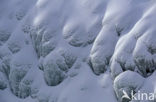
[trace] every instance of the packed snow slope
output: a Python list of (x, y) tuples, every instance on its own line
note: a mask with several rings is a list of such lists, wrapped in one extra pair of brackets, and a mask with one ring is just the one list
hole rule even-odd
[[(122, 98), (123, 94), (123, 90), (129, 94), (130, 94), (132, 90), (137, 93), (138, 89), (142, 92), (156, 92), (156, 22), (156, 0), (0, 0), (0, 102), (126, 102), (133, 101)], [(149, 102), (155, 102), (153, 101), (146, 101)]]

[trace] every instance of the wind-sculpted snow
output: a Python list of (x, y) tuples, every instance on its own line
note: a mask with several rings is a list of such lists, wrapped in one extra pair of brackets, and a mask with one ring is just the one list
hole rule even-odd
[(0, 102), (78, 102), (130, 102), (126, 99), (122, 99), (123, 94), (123, 90), (129, 94), (132, 90), (136, 92), (139, 90), (147, 92), (153, 92), (155, 88), (154, 80), (155, 76), (156, 62), (156, 22), (155, 18), (156, 4), (155, 0), (67, 0), (69, 1), (61, 0), (15, 0), (11, 1), (7, 0), (1, 0), (0, 3)]

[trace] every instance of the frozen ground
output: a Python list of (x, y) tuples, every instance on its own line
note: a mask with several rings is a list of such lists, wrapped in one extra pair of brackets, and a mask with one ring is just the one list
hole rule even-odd
[[(0, 0), (0, 102), (130, 102), (128, 101), (135, 102), (123, 98), (123, 90), (130, 96), (132, 89), (137, 96), (137, 92), (156, 93), (156, 44), (156, 0)], [(156, 100), (148, 101), (143, 100), (138, 102), (156, 102)]]

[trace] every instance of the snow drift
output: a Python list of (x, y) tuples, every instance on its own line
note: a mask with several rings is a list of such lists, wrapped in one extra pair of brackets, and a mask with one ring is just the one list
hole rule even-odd
[(123, 94), (122, 91), (124, 90), (129, 94), (131, 89), (136, 92), (140, 90), (143, 92), (155, 92), (156, 88), (155, 82), (156, 58), (156, 18), (155, 20), (156, 2), (153, 0), (67, 0), (69, 1), (61, 0), (1, 0), (0, 3), (0, 102), (129, 102), (129, 100), (122, 99)]

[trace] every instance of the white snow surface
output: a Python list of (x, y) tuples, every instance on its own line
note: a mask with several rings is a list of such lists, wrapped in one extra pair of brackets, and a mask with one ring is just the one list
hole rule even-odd
[(142, 92), (156, 92), (156, 79), (155, 81), (156, 73), (156, 29), (156, 0), (0, 0), (0, 102), (118, 102), (122, 101), (120, 90), (125, 89), (139, 90)]

